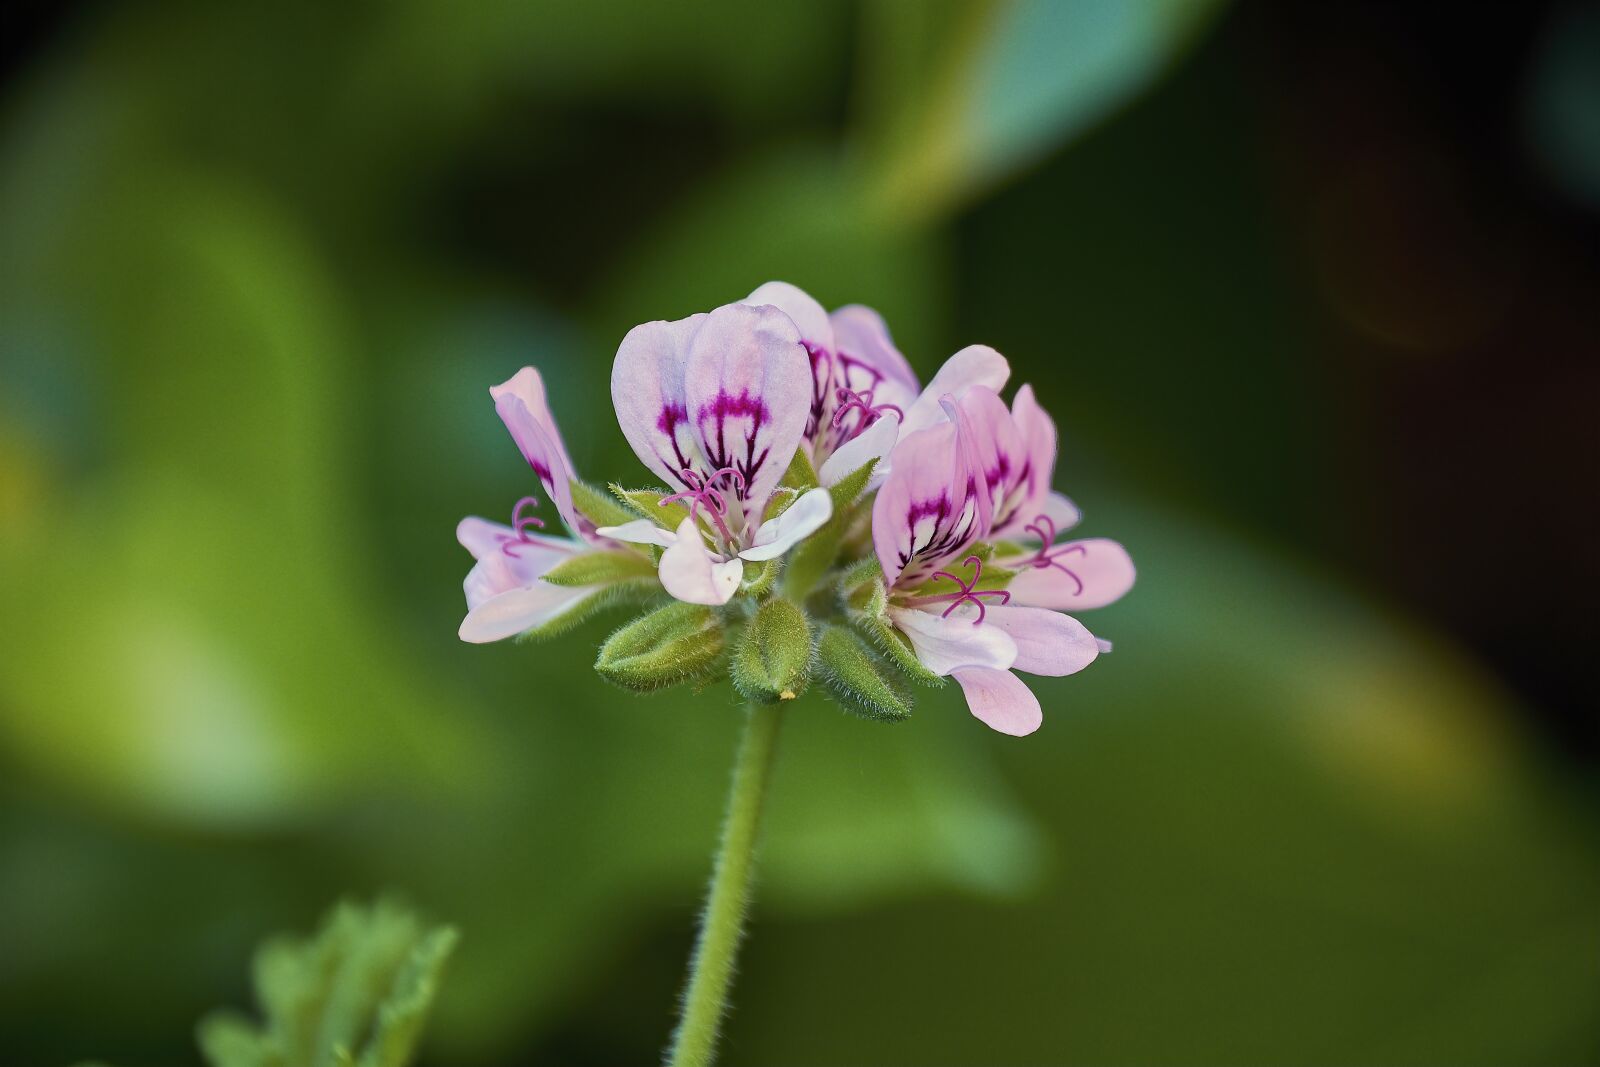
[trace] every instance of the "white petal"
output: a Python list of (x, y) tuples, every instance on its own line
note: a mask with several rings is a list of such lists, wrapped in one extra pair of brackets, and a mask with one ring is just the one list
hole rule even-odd
[(994, 730), (1013, 736), (1025, 736), (1037, 730), (1042, 723), (1042, 711), (1036, 695), (1019, 679), (1008, 671), (968, 668), (953, 673), (962, 688), (972, 714)]
[(945, 619), (934, 612), (911, 608), (890, 607), (889, 612), (893, 624), (910, 639), (918, 660), (932, 672), (942, 676), (964, 667), (986, 667), (1007, 670), (1017, 658), (1017, 647), (1010, 635), (1000, 628), (985, 624), (974, 625), (976, 610), (965, 607)]
[(1094, 660), (1100, 651), (1095, 639), (1083, 625), (1069, 616), (1042, 608), (995, 605), (987, 608), (986, 623), (998, 626), (1013, 638), (1019, 650), (1012, 669), (1038, 675), (1063, 676), (1082, 670)]
[(648, 519), (641, 518), (618, 526), (598, 528), (595, 532), (599, 536), (622, 542), (637, 544), (649, 544), (668, 548), (677, 542), (677, 536), (671, 531), (665, 529)]
[(707, 551), (693, 519), (685, 518), (678, 528), (676, 541), (663, 554), (659, 563), (658, 574), (663, 587), (675, 598), (685, 602), (709, 605), (724, 605), (737, 590), (742, 574), (742, 562), (737, 558), (724, 562)]
[(825, 489), (817, 488), (804, 493), (777, 518), (763, 524), (758, 530), (754, 545), (738, 554), (744, 559), (758, 562), (772, 559), (782, 554), (799, 541), (813, 533), (828, 521), (832, 514), (831, 494)]
[(460, 639), (472, 643), (487, 643), (510, 637), (555, 618), (569, 610), (585, 597), (594, 591), (594, 587), (565, 587), (536, 582), (531, 585), (502, 593), (480, 603), (469, 612), (459, 628)]
[(892, 413), (886, 413), (860, 434), (836, 450), (823, 464), (818, 476), (822, 486), (831, 487), (872, 460), (879, 460), (879, 467), (874, 471), (873, 480), (881, 484), (881, 480), (887, 473), (887, 467), (883, 461), (898, 440), (900, 419)]

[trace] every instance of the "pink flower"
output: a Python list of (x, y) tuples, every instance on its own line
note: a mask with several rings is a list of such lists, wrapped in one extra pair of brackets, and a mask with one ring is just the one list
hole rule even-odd
[(832, 514), (831, 498), (824, 488), (805, 493), (774, 515), (774, 494), (806, 432), (811, 373), (800, 333), (789, 316), (775, 307), (734, 304), (678, 321), (646, 323), (631, 330), (621, 344), (613, 367), (612, 394), (621, 429), (640, 460), (675, 492), (667, 499), (687, 502), (690, 514), (671, 531), (645, 518), (597, 532), (615, 540), (663, 546), (658, 572), (663, 587), (677, 599), (700, 604), (725, 604), (739, 588), (744, 562), (774, 559), (824, 524)]
[(547, 404), (542, 379), (533, 367), (525, 367), (509, 380), (490, 389), (499, 416), (555, 506), (569, 536), (559, 538), (529, 531), (545, 526), (544, 521), (525, 513), (539, 505), (536, 497), (523, 497), (515, 506), (510, 527), (472, 516), (461, 521), (457, 529), (458, 540), (477, 560), (463, 583), (469, 611), (458, 630), (461, 639), (474, 643), (494, 642), (553, 621), (595, 593), (598, 587), (555, 586), (540, 579), (554, 567), (582, 553), (615, 548), (597, 535), (593, 524), (574, 509), (571, 491), (573, 468)]
[[(895, 346), (880, 314), (864, 305), (847, 305), (828, 314), (819, 302), (793, 284), (775, 281), (759, 286), (743, 303), (779, 308), (796, 324), (810, 363), (810, 404), (803, 441), (822, 486), (831, 486), (869, 462), (884, 459), (904, 436), (943, 419), (938, 399), (977, 384), (1002, 389), (1010, 373), (1005, 359), (989, 346), (971, 345), (952, 356), (925, 390), (921, 390), (908, 362)], [(889, 466), (881, 461), (871, 484), (876, 488), (888, 474)]]
[[(944, 420), (910, 431), (891, 453), (891, 470), (875, 501), (872, 518), (874, 546), (889, 594), (888, 619), (906, 637), (919, 661), (936, 675), (956, 677), (975, 716), (999, 732), (1020, 736), (1034, 732), (1043, 720), (1036, 695), (1011, 671), (1057, 676), (1075, 673), (1091, 663), (1103, 648), (1078, 621), (1055, 610), (1070, 584), (1082, 607), (1099, 606), (1119, 597), (1133, 583), (1132, 563), (1113, 541), (1079, 542), (1083, 547), (1053, 545), (1054, 522), (1076, 520), (1076, 508), (1048, 488), (1056, 457), (1055, 428), (1025, 385), (1010, 412), (992, 387), (972, 383), (956, 396), (948, 392), (938, 399)], [(1003, 560), (1001, 566), (1023, 570), (1003, 588), (981, 588), (983, 558), (972, 551), (980, 540), (1032, 532), (1041, 545), (1032, 555)]]

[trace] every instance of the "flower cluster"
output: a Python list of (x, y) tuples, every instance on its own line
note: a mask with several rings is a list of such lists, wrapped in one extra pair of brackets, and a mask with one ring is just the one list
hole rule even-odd
[(1039, 700), (1013, 672), (1058, 676), (1079, 672), (1109, 647), (1066, 612), (1108, 605), (1132, 587), (1134, 566), (1121, 545), (1107, 539), (1057, 540), (1080, 519), (1075, 505), (1050, 487), (1057, 454), (1057, 429), (1026, 384), (1006, 406), (1007, 361), (992, 348), (974, 344), (954, 354), (923, 389), (877, 313), (858, 305), (831, 312), (793, 285), (772, 281), (742, 301), (676, 321), (647, 323), (630, 330), (617, 352), (610, 388), (622, 432), (659, 487), (598, 491), (576, 477), (534, 368), (490, 390), (497, 411), (554, 506), (566, 536), (547, 534), (534, 496), (518, 500), (508, 526), (468, 517), (457, 537), (477, 561), (464, 583), (469, 610), (459, 633), (468, 642), (549, 635), (617, 602), (656, 605), (614, 633), (599, 652), (597, 671), (634, 690), (729, 678), (749, 698), (765, 701), (792, 699), (813, 678), (850, 709), (884, 720), (909, 715), (908, 681), (936, 685), (953, 676), (976, 717), (1003, 734), (1026, 735), (1042, 724)]

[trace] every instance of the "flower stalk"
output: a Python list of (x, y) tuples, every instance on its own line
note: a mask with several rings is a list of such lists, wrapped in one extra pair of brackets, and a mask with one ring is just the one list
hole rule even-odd
[(665, 1061), (668, 1067), (707, 1067), (714, 1062), (720, 1025), (725, 1014), (748, 903), (765, 796), (785, 703), (768, 706), (750, 705), (736, 758), (723, 829), (683, 998), (681, 1019)]

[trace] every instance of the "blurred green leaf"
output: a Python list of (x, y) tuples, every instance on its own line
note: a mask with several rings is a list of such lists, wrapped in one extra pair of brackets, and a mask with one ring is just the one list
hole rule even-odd
[(883, 162), (873, 190), (877, 209), (896, 222), (923, 223), (938, 217), (1091, 126), (1146, 86), (1219, 10), (1222, 0), (978, 0), (958, 5), (879, 0), (870, 21), (866, 53), (874, 64), (884, 63), (879, 51), (899, 52), (886, 65), (901, 72), (899, 84), (879, 85), (868, 127), (875, 134)]
[(198, 1043), (213, 1067), (403, 1067), (411, 1061), (444, 967), (457, 939), (453, 928), (424, 926), (412, 913), (388, 900), (367, 907), (343, 903), (330, 912), (316, 935), (308, 939), (280, 938), (264, 945), (256, 956), (255, 984), (265, 1020), (259, 1027), (228, 1011), (207, 1017), (198, 1028)]

